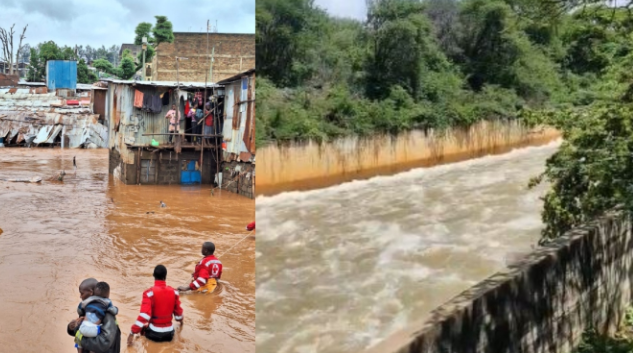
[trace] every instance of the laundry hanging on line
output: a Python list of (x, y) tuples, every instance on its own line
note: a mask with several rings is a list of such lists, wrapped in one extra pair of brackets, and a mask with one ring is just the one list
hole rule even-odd
[(144, 95), (141, 91), (137, 90), (135, 90), (134, 102), (133, 106), (137, 108), (143, 108), (143, 103)]
[(143, 106), (142, 109), (147, 112), (154, 113), (161, 113), (162, 111), (162, 101), (159, 95), (148, 94), (144, 94), (143, 102)]

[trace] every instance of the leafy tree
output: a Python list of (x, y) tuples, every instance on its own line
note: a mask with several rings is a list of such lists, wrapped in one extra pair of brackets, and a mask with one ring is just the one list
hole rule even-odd
[[(138, 24), (135, 30), (135, 35), (134, 44), (138, 45), (142, 45), (142, 37), (146, 36), (148, 40), (147, 48), (145, 54), (145, 63), (150, 62), (155, 54), (155, 49), (162, 43), (173, 43), (174, 39), (173, 28), (172, 23), (168, 20), (166, 16), (155, 16), (156, 20), (156, 24), (152, 27), (151, 23), (146, 22), (142, 22)], [(137, 63), (135, 72), (142, 68), (141, 67), (143, 58), (143, 54), (142, 52), (138, 54), (136, 60)], [(134, 62), (133, 57), (131, 62)]]
[(135, 35), (134, 44), (137, 45), (142, 45), (142, 39), (143, 37), (147, 37), (148, 44), (149, 43), (153, 43), (155, 39), (151, 36), (152, 28), (152, 24), (147, 22), (142, 22), (137, 25), (137, 26), (135, 30)]
[[(150, 45), (148, 45), (145, 54), (145, 61), (146, 63), (151, 62), (152, 59), (155, 54), (155, 52), (154, 48)], [(143, 53), (142, 51), (138, 54), (136, 59), (139, 64), (142, 64), (143, 58)]]
[(60, 53), (58, 57), (58, 58), (62, 60), (77, 60), (77, 56), (72, 48), (71, 48), (67, 46), (62, 47), (64, 48), (60, 48)]
[(137, 68), (134, 62), (134, 59), (127, 48), (123, 53), (120, 65), (119, 66), (116, 71), (118, 76), (125, 80), (132, 78), (137, 71)]
[(27, 74), (27, 81), (31, 82), (35, 82), (40, 81), (41, 75), (40, 69), (42, 65), (40, 59), (38, 50), (35, 48), (31, 48), (30, 53), (29, 68)]
[(390, 93), (393, 86), (399, 86), (403, 88), (416, 100), (425, 99), (435, 100), (439, 99), (436, 84), (454, 83), (451, 89), (459, 90), (460, 82), (459, 78), (452, 77), (451, 65), (438, 47), (431, 34), (432, 27), (430, 22), (423, 12), (424, 8), (420, 2), (407, 0), (383, 0), (375, 4), (369, 13), (368, 25), (371, 29), (373, 37), (373, 54), (368, 60), (368, 74), (367, 85), (369, 98), (383, 98)]
[(156, 48), (162, 43), (173, 43), (174, 39), (172, 24), (167, 18), (166, 16), (155, 16), (156, 20), (156, 23), (152, 30), (154, 37), (153, 41)]
[(94, 72), (91, 71), (88, 67), (84, 59), (80, 59), (77, 65), (77, 82), (80, 83), (84, 83), (88, 84), (93, 83), (98, 80), (98, 79)]
[(93, 67), (97, 69), (98, 70), (108, 73), (112, 75), (116, 75), (117, 74), (117, 70), (116, 69), (112, 63), (104, 59), (98, 59), (93, 61)]
[(293, 76), (293, 66), (300, 66), (305, 67), (301, 61), (301, 57), (307, 52), (307, 48), (313, 43), (305, 40), (312, 33), (306, 29), (310, 28), (310, 19), (318, 11), (314, 7), (313, 0), (264, 0), (256, 2), (256, 58), (258, 69), (264, 75), (271, 78), (277, 84), (295, 84), (299, 81)]
[(262, 0), (257, 2), (256, 58), (259, 72), (265, 81), (259, 80), (257, 90), (268, 92), (258, 109), (258, 145), (267, 141), (312, 138), (322, 140), (350, 134), (396, 133), (410, 128), (439, 129), (471, 124), (482, 119), (515, 119), (523, 109), (586, 107), (598, 102), (616, 102), (615, 95), (633, 94), (629, 86), (633, 79), (632, 30), (633, 19), (620, 10), (598, 6), (558, 13), (559, 4), (537, 0), (374, 0), (365, 22), (330, 17), (309, 0)]
[(60, 49), (55, 42), (51, 41), (46, 42), (42, 43), (38, 46), (39, 48), (39, 55), (41, 60), (45, 62), (49, 60), (56, 60), (61, 58), (62, 54)]
[(460, 26), (459, 17), (460, 11), (459, 2), (456, 0), (429, 0), (424, 3), (424, 11), (432, 23), (438, 44), (443, 52), (450, 57), (454, 57), (460, 54), (459, 40)]
[(122, 58), (118, 73), (121, 78), (125, 79), (129, 79), (133, 77), (137, 70), (136, 71), (136, 66), (131, 56), (127, 56)]
[(87, 61), (88, 62), (89, 62), (96, 59), (95, 54), (95, 50), (89, 45), (87, 45), (84, 52), (84, 55)]

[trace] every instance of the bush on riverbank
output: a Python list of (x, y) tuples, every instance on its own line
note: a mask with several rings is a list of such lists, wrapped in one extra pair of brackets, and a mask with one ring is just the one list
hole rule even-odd
[(633, 352), (633, 309), (629, 308), (625, 314), (625, 318), (621, 328), (618, 333), (612, 337), (601, 335), (594, 330), (589, 330), (583, 334), (583, 338), (582, 341), (573, 353), (629, 353)]
[[(263, 0), (257, 2), (257, 54), (258, 70), (262, 77), (257, 83), (258, 98), (257, 137), (259, 146), (270, 141), (313, 139), (322, 141), (349, 134), (365, 135), (380, 132), (394, 133), (415, 128), (442, 128), (471, 124), (482, 119), (514, 119), (523, 108), (539, 109), (589, 105), (599, 100), (613, 99), (613, 92), (625, 88), (625, 77), (630, 77), (631, 51), (633, 44), (629, 34), (633, 23), (619, 11), (595, 9), (562, 16), (555, 21), (538, 15), (541, 6), (538, 2), (493, 0), (424, 0), (377, 0), (364, 22), (331, 17), (308, 0)], [(604, 25), (612, 18), (614, 25)]]

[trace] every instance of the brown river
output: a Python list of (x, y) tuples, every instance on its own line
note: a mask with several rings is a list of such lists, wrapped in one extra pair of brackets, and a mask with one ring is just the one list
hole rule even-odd
[(527, 253), (538, 240), (542, 226), (540, 213), (545, 185), (527, 190), (528, 179), (543, 172), (545, 160), (556, 150), (559, 141), (546, 146), (522, 148), (506, 154), (429, 168), (416, 169), (396, 175), (351, 182), (320, 190), (287, 193), (256, 199), (256, 212), (259, 231), (257, 249), (257, 353), (322, 353), (359, 352), (375, 344), (410, 323), (424, 318), (434, 309), (474, 284), (493, 274), (523, 253)]
[[(124, 185), (108, 174), (108, 150), (77, 150), (0, 148), (0, 179), (43, 177), (41, 185), (0, 181), (0, 352), (42, 351), (47, 352), (75, 352), (73, 338), (66, 334), (66, 324), (76, 317), (76, 308), (79, 302), (78, 284), (85, 278), (92, 277), (110, 283), (112, 300), (119, 309), (118, 321), (122, 332), (122, 352), (215, 352), (222, 353), (255, 352), (255, 237), (245, 231), (246, 225), (254, 219), (255, 201), (230, 193), (217, 190), (211, 195), (209, 186), (144, 186)], [(181, 300), (184, 311), (184, 328), (178, 330), (173, 342), (157, 344), (138, 338), (132, 347), (126, 347), (125, 340), (138, 314), (143, 291), (153, 285), (152, 270), (159, 263), (168, 268), (167, 284), (175, 287), (188, 283), (195, 264), (201, 258), (200, 247), (205, 240), (216, 243), (216, 253), (224, 266), (221, 288), (211, 295), (183, 294)], [(68, 173), (62, 183), (46, 180), (63, 169)], [(72, 165), (72, 156), (76, 156), (78, 168), (75, 176)], [(166, 208), (158, 207), (161, 200), (167, 204)], [(237, 243), (228, 253), (223, 253)]]

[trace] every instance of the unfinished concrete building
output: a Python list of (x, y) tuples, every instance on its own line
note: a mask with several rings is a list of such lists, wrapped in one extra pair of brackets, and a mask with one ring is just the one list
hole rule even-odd
[[(148, 80), (176, 81), (178, 76), (180, 81), (215, 82), (237, 75), (255, 66), (255, 34), (208, 33), (188, 32), (174, 32), (174, 43), (161, 43), (156, 50), (156, 54), (149, 65)], [(176, 64), (176, 56), (187, 59), (180, 60)], [(213, 57), (213, 65), (211, 78), (211, 57)]]

